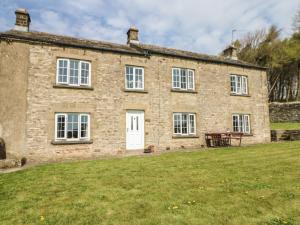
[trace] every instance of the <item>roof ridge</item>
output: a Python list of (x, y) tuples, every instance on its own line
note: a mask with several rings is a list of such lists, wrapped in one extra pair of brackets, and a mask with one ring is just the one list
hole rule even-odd
[[(79, 40), (92, 42), (99, 43), (109, 44), (123, 46), (129, 46), (126, 44), (118, 43), (107, 41), (93, 39), (87, 38), (78, 37), (74, 36), (60, 34), (52, 33), (41, 31), (32, 30), (27, 33), (32, 33), (48, 35), (60, 37), (65, 38), (67, 38)], [(16, 31), (16, 32), (20, 33), (24, 33), (21, 31)], [(8, 31), (15, 31), (12, 29)]]
[(145, 44), (141, 43), (137, 44), (122, 44), (105, 41), (94, 40), (64, 35), (45, 32), (36, 31), (24, 32), (11, 30), (4, 32), (0, 32), (0, 39), (13, 39), (22, 40), (30, 42), (36, 42), (54, 44), (67, 46), (72, 47), (82, 48), (115, 52), (126, 54), (133, 54), (138, 55), (149, 56), (149, 54), (157, 54), (183, 58), (203, 61), (215, 63), (221, 63), (230, 65), (241, 66), (252, 68), (261, 69), (265, 70), (267, 68), (257, 65), (253, 64), (239, 60), (234, 60), (230, 59), (217, 55), (212, 55), (195, 52), (173, 48), (160, 46), (151, 44)]

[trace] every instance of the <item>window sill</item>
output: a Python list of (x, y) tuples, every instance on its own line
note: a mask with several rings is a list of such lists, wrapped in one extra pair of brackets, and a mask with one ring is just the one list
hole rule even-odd
[(251, 95), (247, 94), (238, 94), (230, 93), (230, 96), (234, 96), (247, 97), (251, 97)]
[(174, 135), (173, 134), (172, 139), (179, 139), (194, 138), (199, 138), (199, 136), (197, 135)]
[(89, 90), (94, 90), (94, 88), (90, 86), (74, 86), (63, 84), (55, 84), (54, 83), (53, 88), (61, 88), (74, 89)]
[(144, 93), (145, 94), (149, 92), (145, 90), (135, 89), (124, 89), (124, 92), (140, 93)]
[(58, 140), (52, 140), (51, 143), (53, 145), (66, 145), (81, 144), (92, 144), (93, 142), (93, 140), (82, 140), (74, 141)]
[(243, 134), (243, 137), (250, 137), (255, 136), (251, 133), (249, 134)]
[(192, 90), (186, 90), (176, 89), (172, 88), (171, 91), (171, 92), (175, 92), (188, 93), (196, 94), (199, 92)]
[[(244, 133), (243, 132), (242, 137), (250, 137), (254, 136), (253, 133)], [(235, 133), (233, 133), (235, 132), (231, 133), (234, 138)]]

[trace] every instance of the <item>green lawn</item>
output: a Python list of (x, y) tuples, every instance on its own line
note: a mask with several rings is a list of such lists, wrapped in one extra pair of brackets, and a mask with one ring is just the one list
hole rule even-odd
[(8, 174), (0, 174), (0, 225), (37, 224), (49, 224), (53, 225), (66, 224), (74, 225), (81, 224), (119, 224), (138, 225), (142, 224), (151, 225), (161, 224), (166, 225), (186, 224), (241, 225), (255, 224), (278, 225), (295, 225), (300, 223), (300, 142), (286, 142), (246, 147), (215, 149), (209, 151), (175, 152), (152, 157), (132, 157), (117, 159), (86, 161), (43, 165)]
[(300, 130), (300, 123), (298, 122), (282, 122), (278, 123), (271, 123), (271, 130), (298, 130), (296, 129)]

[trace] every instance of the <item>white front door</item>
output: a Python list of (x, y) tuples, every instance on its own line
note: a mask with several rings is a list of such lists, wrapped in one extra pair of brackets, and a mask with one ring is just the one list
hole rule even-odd
[(131, 110), (126, 112), (126, 149), (129, 150), (144, 149), (144, 111), (135, 111)]

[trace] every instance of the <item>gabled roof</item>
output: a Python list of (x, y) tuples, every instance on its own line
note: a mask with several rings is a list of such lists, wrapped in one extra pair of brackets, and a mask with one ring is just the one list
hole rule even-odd
[(71, 47), (78, 48), (96, 50), (107, 51), (125, 54), (131, 54), (145, 56), (150, 56), (151, 54), (155, 54), (187, 59), (196, 60), (207, 62), (216, 63), (239, 66), (257, 69), (261, 70), (265, 70), (267, 68), (238, 60), (234, 60), (230, 59), (220, 56), (214, 56), (192, 52), (169, 48), (162, 47), (153, 45), (141, 44), (137, 44), (125, 45), (112, 43), (108, 42), (84, 39), (77, 38), (66, 36), (58, 35), (42, 32), (31, 31), (29, 32), (24, 32), (12, 30), (0, 33), (0, 40), (13, 40), (24, 41), (34, 43), (47, 44), (51, 44), (59, 46)]

